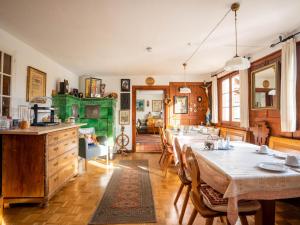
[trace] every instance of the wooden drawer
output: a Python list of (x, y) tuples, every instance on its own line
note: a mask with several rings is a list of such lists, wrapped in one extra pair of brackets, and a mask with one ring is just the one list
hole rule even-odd
[(48, 159), (51, 160), (66, 152), (72, 150), (70, 149), (78, 148), (78, 138), (76, 137), (72, 138), (71, 138), (64, 141), (55, 145), (48, 146)]
[(76, 148), (72, 150), (71, 150), (48, 162), (48, 172), (49, 176), (51, 176), (67, 165), (72, 163), (76, 158), (77, 157), (77, 153), (78, 149)]
[(78, 136), (77, 129), (67, 129), (67, 130), (55, 132), (49, 134), (48, 137), (48, 145), (57, 144), (57, 143), (65, 140), (71, 138), (78, 138)]
[(49, 192), (50, 196), (54, 192), (59, 188), (72, 177), (75, 175), (76, 171), (76, 164), (75, 159), (74, 161), (55, 174), (50, 177), (49, 180)]

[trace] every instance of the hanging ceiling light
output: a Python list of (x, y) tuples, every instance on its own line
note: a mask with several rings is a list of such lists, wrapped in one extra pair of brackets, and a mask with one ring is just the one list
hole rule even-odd
[(191, 93), (191, 90), (188, 86), (187, 88), (186, 81), (186, 68), (187, 64), (185, 63), (181, 64), (183, 65), (184, 71), (184, 86), (179, 89), (180, 93), (184, 94), (188, 94)]
[(249, 68), (250, 66), (250, 61), (246, 58), (239, 56), (238, 57), (237, 48), (237, 11), (239, 10), (240, 4), (238, 3), (234, 3), (231, 5), (231, 9), (235, 14), (235, 48), (236, 54), (233, 58), (226, 62), (224, 69), (226, 71), (230, 71), (244, 70)]

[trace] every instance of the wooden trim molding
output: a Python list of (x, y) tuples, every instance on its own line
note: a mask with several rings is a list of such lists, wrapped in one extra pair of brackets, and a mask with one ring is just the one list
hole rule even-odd
[[(136, 150), (136, 108), (136, 99), (137, 91), (140, 90), (163, 90), (165, 95), (169, 96), (169, 86), (167, 85), (160, 85), (146, 86), (140, 85), (138, 86), (132, 86), (132, 128), (132, 151), (135, 152)], [(168, 120), (169, 111), (168, 107), (165, 107), (164, 114), (164, 125), (168, 127), (168, 123), (169, 119)]]

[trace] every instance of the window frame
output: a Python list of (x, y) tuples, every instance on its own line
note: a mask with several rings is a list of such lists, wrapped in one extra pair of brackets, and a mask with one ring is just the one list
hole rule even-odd
[[(3, 102), (3, 98), (8, 98), (9, 100), (9, 115), (7, 116), (11, 117), (12, 115), (12, 97), (13, 95), (12, 90), (14, 79), (14, 55), (4, 49), (0, 49), (1, 58), (0, 75), (0, 107), (0, 116), (3, 116), (3, 112), (2, 108)], [(3, 81), (4, 76), (5, 76), (10, 78), (9, 95), (4, 95), (3, 92)], [(10, 74), (5, 73), (4, 70), (4, 55), (7, 55), (11, 57), (11, 59), (10, 66), (11, 66), (10, 70)]]
[[(240, 127), (240, 122), (232, 121), (232, 109), (233, 111), (232, 102), (232, 80), (234, 76), (240, 75), (238, 71), (234, 71), (234, 72), (227, 74), (226, 75), (221, 77), (222, 78), (218, 78), (218, 102), (219, 102), (218, 106), (219, 110), (218, 111), (218, 115), (220, 123), (220, 125), (223, 125), (235, 127)], [(222, 96), (223, 96), (222, 86), (222, 82), (227, 79), (229, 79), (229, 121), (224, 121), (222, 117), (223, 104), (223, 100)]]

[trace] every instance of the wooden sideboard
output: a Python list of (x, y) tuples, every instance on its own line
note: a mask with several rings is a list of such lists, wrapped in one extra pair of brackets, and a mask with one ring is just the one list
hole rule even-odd
[(15, 203), (23, 203), (32, 202), (41, 203), (41, 206), (47, 205), (49, 199), (73, 177), (78, 173), (78, 126), (59, 125), (51, 128), (33, 128), (22, 131), (0, 132), (2, 135), (2, 192), (4, 204)]

